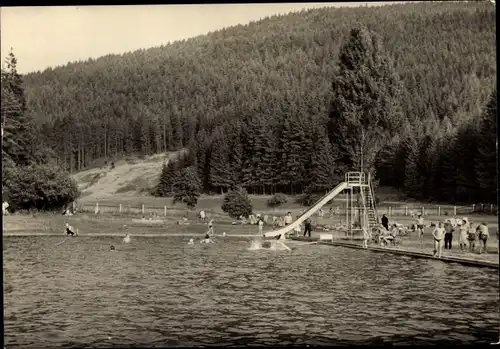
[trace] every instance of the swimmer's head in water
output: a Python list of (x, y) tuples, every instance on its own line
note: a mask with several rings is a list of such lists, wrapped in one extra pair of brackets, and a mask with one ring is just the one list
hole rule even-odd
[(112, 244), (110, 247), (110, 250), (115, 250), (115, 248)]

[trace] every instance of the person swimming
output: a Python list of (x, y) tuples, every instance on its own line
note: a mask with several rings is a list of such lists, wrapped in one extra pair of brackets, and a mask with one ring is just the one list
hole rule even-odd
[(208, 233), (206, 234), (204, 239), (199, 242), (201, 243), (214, 243), (214, 241), (210, 239), (210, 235)]
[(66, 224), (65, 231), (68, 237), (70, 234), (70, 236), (74, 236), (75, 234), (73, 227), (71, 226), (67, 223)]
[(124, 237), (123, 242), (124, 243), (130, 243), (131, 239), (130, 238), (130, 234), (128, 234)]
[(115, 246), (113, 245), (111, 245), (110, 248), (111, 251), (114, 251), (115, 250)]

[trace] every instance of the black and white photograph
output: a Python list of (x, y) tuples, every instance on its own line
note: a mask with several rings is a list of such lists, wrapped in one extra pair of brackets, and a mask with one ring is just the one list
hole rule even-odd
[(496, 2), (487, 1), (309, 2), (127, 5), (1, 6), (1, 88), (3, 315), (3, 349), (60, 348), (280, 347), (414, 345), (500, 345)]

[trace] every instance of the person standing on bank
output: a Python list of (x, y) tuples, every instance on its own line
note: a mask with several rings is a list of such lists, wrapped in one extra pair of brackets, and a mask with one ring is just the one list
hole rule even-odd
[(306, 218), (305, 224), (304, 237), (305, 237), (307, 233), (309, 238), (310, 237), (311, 237), (312, 226), (311, 221), (309, 218), (307, 220)]
[(480, 242), (482, 242), (482, 246), (481, 244), (479, 252), (480, 254), (483, 252), (487, 253), (487, 241), (489, 237), (489, 233), (488, 228), (486, 222), (482, 222), (476, 229)]
[(381, 219), (381, 222), (383, 226), (386, 230), (389, 230), (389, 221), (385, 214), (384, 213)]
[(261, 237), (263, 234), (263, 228), (264, 222), (262, 218), (259, 218), (258, 225), (258, 233)]
[(450, 249), (451, 251), (452, 245), (453, 235), (454, 229), (451, 223), (450, 222), (446, 222), (444, 226), (445, 230), (444, 243), (444, 248), (446, 249)]
[(443, 225), (440, 221), (438, 225), (433, 231), (432, 234), (434, 238), (434, 256), (438, 255), (438, 258), (441, 258), (442, 252), (443, 241), (445, 234), (445, 228), (444, 230)]

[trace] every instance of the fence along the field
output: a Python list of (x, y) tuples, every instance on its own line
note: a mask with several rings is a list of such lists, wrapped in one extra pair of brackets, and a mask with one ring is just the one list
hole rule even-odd
[[(467, 206), (421, 206), (379, 207), (377, 211), (380, 215), (385, 214), (389, 216), (410, 216), (414, 214), (422, 213), (425, 216), (453, 216), (478, 213), (489, 214), (498, 214), (497, 206), (492, 204), (474, 204)], [(102, 205), (98, 203), (92, 205), (78, 205), (79, 211), (84, 212), (114, 213), (133, 214), (167, 216), (168, 213), (174, 213), (185, 212), (185, 209), (179, 208), (174, 208), (166, 206), (160, 207), (154, 207), (142, 205), (140, 206), (133, 206), (120, 204), (114, 205)], [(333, 206), (335, 214), (346, 215), (346, 206)], [(271, 214), (279, 210), (279, 207), (277, 210), (271, 209), (264, 210)], [(328, 210), (325, 206), (324, 210), (325, 216), (329, 214)], [(308, 209), (305, 208), (300, 211), (304, 212)]]

